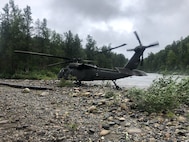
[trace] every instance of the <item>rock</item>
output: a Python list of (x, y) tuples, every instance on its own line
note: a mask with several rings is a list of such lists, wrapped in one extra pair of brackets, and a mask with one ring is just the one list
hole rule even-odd
[(154, 138), (150, 138), (149, 137), (148, 142), (156, 142), (156, 139)]
[(139, 133), (137, 134), (142, 133), (142, 130), (138, 128), (131, 128), (127, 130), (128, 133), (132, 134)]
[(108, 118), (109, 121), (113, 121), (115, 119), (111, 116), (109, 117)]
[(164, 135), (165, 139), (165, 140), (169, 140), (171, 135), (169, 134), (171, 133), (165, 133), (165, 137)]
[(75, 93), (79, 93), (80, 92), (80, 88), (76, 87), (74, 89)]
[(186, 136), (186, 132), (182, 131), (179, 131), (177, 134), (180, 136)]
[(126, 103), (121, 103), (120, 106), (122, 110), (128, 110), (128, 106), (127, 108)]
[(155, 128), (157, 128), (161, 125), (159, 123), (155, 123), (153, 124)]
[(119, 121), (123, 121), (127, 120), (123, 117), (118, 118)]
[(125, 125), (125, 127), (130, 127), (131, 125), (131, 123), (130, 122), (126, 122)]
[(84, 92), (82, 96), (90, 96), (91, 92), (87, 92), (89, 91), (85, 92)]
[(30, 89), (28, 88), (24, 88), (22, 91), (22, 93), (30, 93)]
[(109, 130), (110, 127), (109, 124), (102, 124), (102, 128), (106, 130)]
[(184, 123), (182, 122), (186, 122), (187, 119), (185, 117), (181, 116), (180, 115), (177, 119), (178, 121)]
[(92, 128), (90, 128), (88, 132), (90, 133), (88, 134), (94, 134), (95, 132), (96, 131)]
[(161, 116), (159, 116), (156, 118), (159, 123), (163, 123), (165, 119)]
[(104, 136), (110, 133), (110, 130), (107, 130), (103, 129), (102, 131), (101, 129), (100, 136)]
[(92, 105), (94, 106), (92, 106), (88, 108), (88, 112), (92, 112), (91, 113), (95, 111), (96, 110), (96, 106)]
[(9, 122), (9, 120), (2, 120), (1, 119), (0, 124), (5, 124)]
[(49, 95), (49, 92), (45, 91), (46, 92), (43, 92), (39, 95), (41, 96), (45, 96)]
[(116, 124), (116, 123), (112, 121), (107, 123), (110, 125), (111, 126)]
[(102, 104), (106, 104), (107, 99), (106, 101), (106, 99), (104, 99), (100, 100), (100, 102), (101, 106)]
[(101, 92), (99, 93), (94, 94), (97, 96), (102, 96), (104, 94)]

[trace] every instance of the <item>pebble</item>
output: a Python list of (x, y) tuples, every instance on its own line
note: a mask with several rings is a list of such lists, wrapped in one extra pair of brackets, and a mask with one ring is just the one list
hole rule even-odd
[(22, 91), (22, 93), (30, 93), (30, 89), (28, 88), (24, 88)]
[(125, 121), (125, 118), (123, 117), (118, 118), (119, 121)]
[(100, 136), (104, 136), (110, 133), (110, 130), (107, 130), (103, 129), (102, 131), (101, 129)]
[(84, 96), (88, 96), (92, 93), (90, 92), (86, 92), (85, 91)]
[(177, 119), (178, 121), (183, 123), (186, 122), (186, 118), (182, 116), (179, 116)]
[(130, 128), (126, 131), (130, 134), (141, 133), (142, 133), (142, 130), (138, 128)]
[(107, 123), (110, 125), (111, 126), (116, 124), (116, 123), (112, 121)]
[(94, 106), (92, 106), (88, 108), (88, 112), (92, 113), (97, 109), (96, 106), (92, 105)]
[(89, 129), (89, 134), (94, 134), (95, 132), (96, 131), (92, 128)]
[(1, 119), (0, 124), (5, 124), (9, 122), (9, 120), (2, 120)]
[(126, 104), (125, 103), (121, 103), (120, 106), (122, 110), (128, 110), (128, 108)]
[[(115, 103), (115, 100), (107, 99), (103, 96), (105, 91), (100, 88), (89, 88), (85, 87), (83, 88), (58, 88), (55, 92), (47, 91), (32, 91), (29, 93), (37, 93), (37, 95), (31, 95), (19, 94), (22, 90), (12, 89), (13, 93), (9, 90), (2, 96), (0, 106), (3, 111), (0, 114), (0, 125), (3, 125), (0, 129), (4, 137), (4, 141), (8, 141), (12, 138), (16, 137), (15, 141), (27, 141), (27, 139), (31, 137), (31, 141), (75, 141), (97, 141), (101, 140), (102, 142), (125, 141), (147, 141), (151, 142), (162, 141), (172, 142), (177, 141), (188, 141), (189, 137), (188, 106), (180, 111), (173, 119), (166, 118), (165, 114), (156, 113), (150, 114), (131, 109), (131, 106), (133, 102), (121, 95), (122, 98)], [(8, 128), (13, 126), (14, 129), (7, 129), (4, 132), (4, 128)], [(69, 93), (74, 95), (77, 97), (72, 97)], [(31, 136), (31, 134), (36, 134), (38, 135)], [(87, 96), (83, 95), (86, 93)], [(46, 97), (39, 97), (44, 96)], [(15, 135), (8, 135), (13, 134)]]
[(41, 96), (45, 96), (49, 95), (49, 92), (45, 91), (46, 92), (43, 92), (39, 95)]

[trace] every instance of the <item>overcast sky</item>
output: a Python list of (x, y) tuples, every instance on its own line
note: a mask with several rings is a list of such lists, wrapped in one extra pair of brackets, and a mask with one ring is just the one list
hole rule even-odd
[[(41, 21), (43, 18), (47, 18), (47, 23), (49, 28), (61, 34), (71, 30), (73, 34), (78, 34), (80, 38), (84, 41), (83, 44), (85, 43), (87, 35), (91, 35), (93, 39), (97, 41), (97, 46), (107, 45), (111, 44), (112, 47), (125, 43), (127, 43), (126, 46), (115, 50), (115, 52), (124, 54), (126, 58), (130, 58), (133, 53), (125, 51), (138, 45), (138, 41), (132, 32), (136, 30), (144, 46), (152, 43), (159, 40), (160, 46), (149, 49), (145, 52), (146, 57), (151, 51), (155, 53), (162, 49), (164, 49), (166, 45), (171, 44), (174, 40), (178, 40), (182, 37), (184, 38), (189, 35), (189, 27), (188, 29), (189, 21), (189, 0), (120, 0), (14, 0), (15, 4), (21, 9), (25, 8), (27, 5), (31, 7), (32, 15), (34, 22), (38, 17)], [(1, 11), (2, 13), (2, 9), (9, 0), (1, 0), (0, 5)]]

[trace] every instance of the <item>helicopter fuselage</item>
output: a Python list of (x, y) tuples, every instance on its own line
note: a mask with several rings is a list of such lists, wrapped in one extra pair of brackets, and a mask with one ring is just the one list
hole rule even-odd
[(62, 68), (58, 75), (58, 79), (59, 78), (69, 79), (69, 75), (76, 77), (76, 80), (81, 81), (85, 81), (102, 80), (115, 80), (126, 77), (131, 76), (131, 74), (119, 72), (121, 71), (112, 69), (102, 68), (88, 64), (75, 63), (75, 68), (72, 63), (72, 65), (65, 68)]

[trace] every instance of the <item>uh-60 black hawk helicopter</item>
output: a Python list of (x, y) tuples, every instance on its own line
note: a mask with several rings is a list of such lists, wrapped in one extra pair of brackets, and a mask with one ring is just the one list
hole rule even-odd
[[(135, 53), (124, 67), (115, 67), (115, 69), (104, 68), (98, 67), (96, 65), (88, 63), (83, 62), (83, 61), (87, 61), (79, 58), (70, 58), (58, 56), (53, 55), (49, 54), (35, 52), (25, 51), (15, 50), (15, 53), (19, 53), (36, 55), (50, 57), (56, 58), (60, 58), (67, 61), (65, 62), (68, 63), (67, 67), (61, 69), (58, 75), (59, 79), (63, 78), (67, 80), (70, 76), (74, 77), (77, 83), (81, 84), (81, 81), (85, 81), (104, 80), (109, 80), (113, 81), (114, 84), (117, 89), (120, 87), (116, 84), (115, 80), (131, 76), (145, 76), (146, 74), (145, 72), (137, 69), (138, 65), (143, 63), (143, 53), (145, 50), (147, 48), (159, 45), (159, 43), (158, 42), (151, 44), (147, 46), (143, 46), (138, 35), (136, 31), (134, 33), (139, 43), (139, 46), (138, 46), (133, 49), (129, 49), (126, 51), (134, 51)], [(108, 49), (110, 50), (115, 49), (125, 45), (127, 44), (124, 44), (113, 48)], [(51, 65), (57, 65), (63, 63), (61, 62), (62, 63), (57, 63)]]

